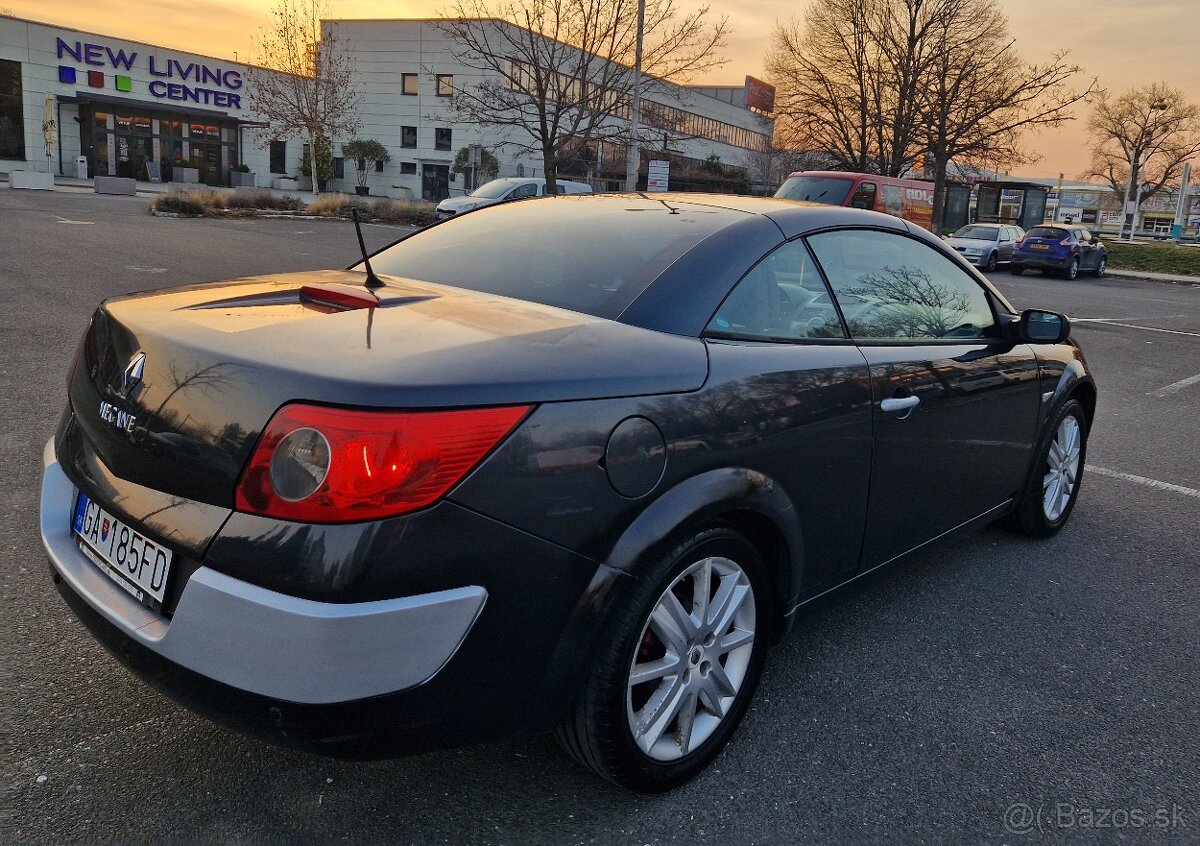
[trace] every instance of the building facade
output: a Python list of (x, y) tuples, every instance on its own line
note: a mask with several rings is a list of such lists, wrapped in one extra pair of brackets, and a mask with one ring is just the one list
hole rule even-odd
[[(88, 174), (153, 178), (171, 181), (177, 163), (197, 169), (203, 182), (227, 186), (235, 166), (248, 165), (260, 186), (291, 187), (300, 170), (306, 139), (265, 135), (248, 93), (247, 64), (0, 15), (0, 171), (39, 170), (75, 176), (77, 157), (86, 159)], [(500, 176), (543, 176), (541, 157), (519, 153), (501, 133), (457, 120), (449, 105), (454, 89), (484, 81), (481, 74), (457, 61), (455, 46), (434, 20), (326, 20), (353, 57), (360, 100), (358, 137), (379, 140), (391, 158), (366, 175), (372, 195), (433, 200), (464, 192), (470, 176), (453, 172), (454, 158), (463, 147), (479, 145), (497, 157)], [(746, 88), (697, 89), (663, 84), (645, 104), (643, 113), (687, 130), (657, 138), (652, 128), (642, 135), (648, 155), (659, 143), (672, 155), (700, 161), (714, 155), (727, 164), (739, 165), (768, 143), (773, 124), (762, 108), (763, 91)], [(601, 143), (592, 152), (591, 172), (561, 175), (594, 176), (600, 188), (605, 162), (623, 171), (625, 148)], [(350, 138), (334, 138), (335, 190), (350, 190), (355, 183), (354, 163), (343, 160), (340, 147)], [(44, 112), (49, 97), (59, 133), (48, 158), (43, 136)]]
[[(243, 163), (259, 174), (268, 172), (272, 163), (270, 145), (259, 142), (252, 130), (259, 121), (248, 105), (245, 64), (0, 15), (0, 170), (49, 170), (60, 175), (76, 175), (76, 160), (81, 156), (88, 162), (87, 174), (149, 178), (156, 163), (163, 182), (171, 180), (176, 162), (193, 167), (211, 184), (228, 184), (231, 168)], [(48, 97), (59, 132), (48, 157), (42, 126)], [(298, 170), (302, 148), (294, 142), (277, 164), (280, 170)]]

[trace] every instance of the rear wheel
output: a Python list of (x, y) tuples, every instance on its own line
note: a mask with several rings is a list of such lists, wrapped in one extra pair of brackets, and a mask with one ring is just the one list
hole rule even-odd
[(1017, 264), (1016, 262), (1012, 262), (1009, 269), (1011, 274), (1016, 276), (1022, 275), (1025, 269), (1023, 265)]
[(681, 784), (702, 770), (728, 741), (746, 711), (761, 672), (767, 646), (771, 604), (764, 567), (755, 549), (739, 534), (727, 528), (710, 528), (687, 537), (638, 580), (625, 604), (615, 614), (604, 635), (588, 683), (556, 734), (560, 743), (571, 756), (600, 775), (624, 787), (645, 792), (662, 792)]
[(1078, 256), (1074, 256), (1071, 260), (1067, 268), (1063, 272), (1064, 279), (1073, 280), (1078, 277), (1080, 262)]
[(1086, 411), (1078, 400), (1070, 399), (1061, 407), (1044, 434), (1039, 449), (1039, 458), (1015, 509), (1005, 520), (1010, 527), (1025, 534), (1042, 537), (1053, 535), (1063, 527), (1068, 519), (1077, 499), (1085, 462), (1088, 425)]

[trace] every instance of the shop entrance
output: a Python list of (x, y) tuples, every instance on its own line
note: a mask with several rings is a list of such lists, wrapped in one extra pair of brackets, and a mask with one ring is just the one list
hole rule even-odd
[(422, 199), (431, 202), (439, 202), (449, 196), (449, 165), (438, 165), (422, 164)]

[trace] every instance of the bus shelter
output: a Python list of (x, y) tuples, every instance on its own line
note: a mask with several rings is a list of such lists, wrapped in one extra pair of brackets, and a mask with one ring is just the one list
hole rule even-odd
[(1027, 230), (1044, 222), (1047, 197), (1049, 190), (1046, 186), (1037, 183), (1009, 181), (990, 181), (977, 183), (976, 219), (980, 222), (1000, 223), (1015, 225)]

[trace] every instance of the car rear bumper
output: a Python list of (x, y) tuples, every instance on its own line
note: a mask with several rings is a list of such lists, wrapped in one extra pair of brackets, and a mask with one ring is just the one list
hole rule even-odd
[[(364, 526), (361, 535), (344, 542), (370, 560), (385, 561), (397, 587), (436, 574), (438, 584), (395, 599), (377, 593), (362, 602), (331, 602), (280, 591), (260, 571), (302, 569), (294, 544), (279, 544), (284, 523), (247, 538), (230, 539), (236, 512), (190, 572), (169, 618), (143, 606), (111, 581), (77, 546), (70, 529), (78, 482), (93, 483), (77, 466), (62, 467), (51, 441), (45, 448), (41, 504), (41, 529), (55, 585), (78, 618), (115, 657), (152, 687), (216, 722), (277, 744), (342, 758), (379, 758), (474, 742), (554, 725), (582, 683), (609, 607), (630, 576), (471, 511), (444, 503), (412, 522), (406, 517)], [(305, 545), (337, 551), (338, 537), (322, 536)], [(114, 496), (84, 489), (110, 507)], [(115, 493), (118, 503), (132, 491), (123, 487)], [(225, 560), (237, 548), (245, 561)], [(343, 565), (331, 554), (326, 568)], [(256, 571), (264, 584), (247, 581)], [(159, 529), (159, 541), (172, 540)]]
[(343, 604), (318, 602), (277, 593), (202, 566), (191, 575), (170, 620), (141, 604), (115, 584), (81, 552), (69, 529), (76, 491), (57, 461), (52, 441), (45, 448), (41, 503), (41, 534), (52, 566), (63, 587), (74, 593), (127, 638), (170, 661), (220, 683), (255, 694), (298, 703), (319, 704), (377, 696), (414, 687), (431, 679), (457, 651), (483, 609), (488, 591), (477, 585), (387, 600)]
[(1059, 257), (1051, 255), (1028, 254), (1013, 255), (1012, 263), (1029, 268), (1040, 268), (1065, 269), (1069, 266), (1072, 256)]

